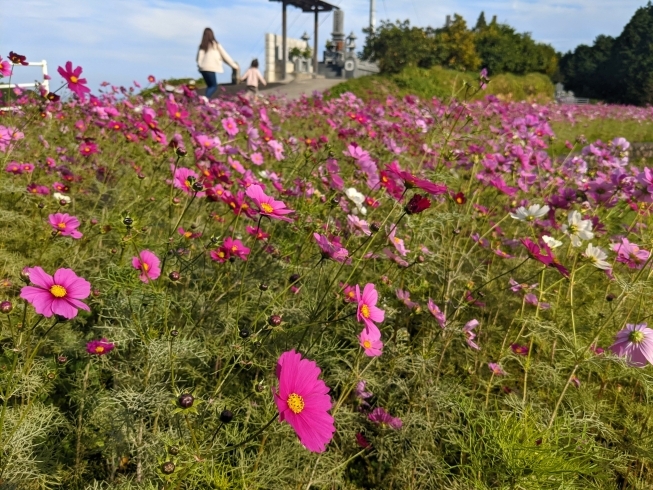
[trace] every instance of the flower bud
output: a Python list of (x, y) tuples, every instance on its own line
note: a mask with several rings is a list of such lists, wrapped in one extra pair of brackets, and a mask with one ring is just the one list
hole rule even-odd
[(101, 291), (99, 289), (95, 288), (93, 288), (91, 294), (92, 292), (93, 297), (99, 297), (101, 295)]
[(177, 330), (172, 330), (170, 333), (171, 336), (173, 337), (177, 337), (179, 335), (179, 331)]
[(268, 324), (275, 327), (280, 325), (282, 321), (282, 317), (279, 315), (271, 315), (268, 319)]
[(133, 224), (133, 219), (130, 217), (125, 217), (123, 220), (123, 224), (128, 227), (131, 227)]
[(90, 224), (94, 226), (95, 225), (97, 225), (99, 221), (97, 220), (99, 219), (93, 218), (90, 220)]
[(187, 151), (185, 148), (178, 146), (175, 150), (176, 154), (180, 157), (186, 156), (187, 155)]
[(263, 291), (267, 291), (269, 288), (269, 286), (268, 285), (264, 283), (260, 283), (259, 286), (259, 290), (265, 292)]
[(427, 209), (431, 206), (431, 201), (425, 196), (415, 194), (405, 206), (405, 212), (410, 215), (420, 213)]
[(197, 192), (201, 192), (204, 188), (204, 186), (201, 182), (197, 181), (192, 184), (192, 189)]
[(194, 398), (191, 394), (187, 393), (183, 393), (185, 394), (180, 395), (178, 399), (179, 405), (183, 408), (189, 408), (193, 406), (194, 402)]
[(40, 203), (37, 205), (39, 209), (44, 209), (45, 205), (45, 204), (41, 202), (42, 203)]
[(379, 231), (380, 231), (380, 225), (378, 222), (374, 222), (370, 224), (370, 230), (375, 233)]
[(176, 466), (175, 465), (172, 461), (167, 461), (161, 465), (161, 470), (164, 474), (168, 475), (172, 474), (175, 470)]
[(179, 447), (175, 445), (174, 445), (172, 446), (171, 446), (167, 449), (168, 453), (172, 455), (176, 455), (179, 454)]
[(171, 271), (169, 274), (169, 279), (174, 282), (179, 281), (181, 276), (180, 277), (180, 273), (177, 271)]
[(249, 329), (246, 327), (242, 327), (239, 332), (239, 336), (244, 339), (248, 338), (249, 337), (251, 333)]
[(25, 283), (29, 284), (30, 282), (30, 276), (28, 270), (27, 272), (27, 268), (24, 268), (20, 273), (20, 277)]
[(301, 276), (298, 274), (292, 274), (289, 278), (290, 283), (294, 283), (293, 284), (299, 281)]
[(0, 304), (0, 312), (4, 314), (8, 314), (12, 311), (13, 307), (12, 303), (9, 301), (2, 301)]
[(68, 201), (63, 199), (59, 201), (60, 206), (62, 206), (62, 207), (67, 205), (68, 203)]
[(62, 354), (58, 356), (57, 355), (56, 362), (60, 364), (65, 364), (68, 360), (67, 356), (66, 356)]
[(233, 418), (233, 413), (229, 410), (226, 410), (226, 409), (221, 412), (220, 417), (220, 421), (225, 424), (230, 423)]

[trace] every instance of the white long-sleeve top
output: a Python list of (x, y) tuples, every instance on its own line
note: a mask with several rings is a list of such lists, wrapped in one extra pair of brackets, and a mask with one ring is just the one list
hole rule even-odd
[(200, 71), (206, 71), (210, 72), (223, 73), (223, 61), (227, 63), (227, 64), (234, 69), (238, 69), (238, 65), (231, 58), (220, 44), (216, 42), (205, 51), (201, 49), (198, 51), (197, 60), (198, 67)]
[(241, 81), (245, 81), (247, 86), (251, 86), (258, 87), (258, 83), (260, 82), (264, 85), (267, 85), (265, 80), (258, 69), (251, 66), (243, 75), (241, 78)]

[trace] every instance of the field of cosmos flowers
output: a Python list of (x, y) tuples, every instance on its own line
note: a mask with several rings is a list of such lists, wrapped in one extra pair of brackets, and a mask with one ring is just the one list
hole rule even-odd
[[(52, 80), (55, 92), (5, 91), (0, 122), (0, 489), (141, 489), (647, 489), (653, 487), (652, 395), (653, 331), (647, 325), (651, 316), (653, 170), (630, 157), (628, 133), (602, 143), (578, 137), (554, 153), (552, 123), (576, 127), (599, 118), (645, 123), (653, 118), (653, 108), (543, 105), (466, 97), (484, 88), (486, 76), (451, 100), (399, 98), (365, 102), (348, 92), (336, 98), (318, 94), (292, 102), (270, 98), (253, 102), (237, 95), (208, 101), (184, 85), (171, 93), (152, 76), (148, 86), (161, 88), (144, 100), (135, 89), (106, 85), (97, 94), (88, 90), (80, 68), (68, 62)], [(13, 52), (0, 65), (5, 81), (25, 58)]]

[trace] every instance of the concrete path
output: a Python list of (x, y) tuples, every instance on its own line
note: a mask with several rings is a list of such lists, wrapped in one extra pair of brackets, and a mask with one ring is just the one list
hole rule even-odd
[(310, 79), (295, 81), (281, 85), (276, 85), (270, 88), (264, 87), (260, 87), (260, 91), (261, 95), (266, 96), (274, 95), (277, 96), (284, 96), (289, 100), (299, 99), (304, 94), (310, 96), (315, 91), (323, 92), (344, 81), (343, 79), (335, 79), (319, 78), (317, 79)]

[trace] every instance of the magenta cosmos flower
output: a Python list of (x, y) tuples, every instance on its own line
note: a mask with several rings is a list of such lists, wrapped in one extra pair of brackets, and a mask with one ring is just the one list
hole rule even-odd
[(393, 417), (382, 408), (381, 407), (377, 407), (368, 415), (368, 419), (378, 425), (390, 427), (391, 428), (397, 430), (401, 428), (403, 424), (401, 419), (397, 417)]
[(265, 194), (260, 185), (252, 185), (247, 188), (246, 195), (252, 199), (256, 204), (261, 215), (290, 222), (293, 220), (284, 216), (287, 214), (293, 213), (294, 211), (287, 208), (285, 204), (281, 201), (276, 200)]
[(314, 361), (303, 359), (299, 353), (293, 350), (282, 353), (277, 364), (276, 373), (279, 383), (278, 392), (274, 393), (274, 399), (280, 413), (280, 421), (287, 421), (295, 431), (301, 443), (309, 450), (313, 452), (323, 452), (335, 433), (334, 419), (328, 412), (332, 406), (328, 388), (324, 382), (318, 378), (321, 372)]
[(160, 261), (158, 257), (152, 252), (148, 250), (144, 250), (139, 253), (139, 256), (132, 258), (132, 266), (141, 272), (139, 278), (142, 282), (147, 283), (151, 280), (157, 279), (161, 275)]
[(351, 261), (348, 250), (341, 246), (338, 238), (336, 237), (332, 240), (318, 233), (314, 233), (313, 235), (321, 251), (321, 254), (324, 259), (331, 259), (337, 262), (342, 263), (351, 264)]
[(70, 269), (63, 268), (57, 270), (52, 277), (41, 268), (37, 267), (27, 268), (30, 281), (35, 286), (26, 286), (21, 289), (20, 297), (24, 299), (33, 305), (37, 313), (49, 318), (55, 314), (70, 319), (76, 317), (79, 309), (90, 311), (89, 307), (81, 301), (89, 296), (91, 287), (90, 283), (84, 279), (79, 277)]
[(640, 324), (627, 324), (626, 327), (617, 333), (615, 342), (610, 348), (612, 352), (621, 357), (625, 357), (632, 366), (639, 367), (644, 367), (648, 363), (653, 364), (653, 329), (648, 328), (646, 323)]
[(74, 239), (79, 239), (84, 235), (76, 229), (81, 225), (79, 221), (76, 217), (68, 215), (67, 213), (56, 213), (49, 215), (49, 222), (53, 229), (61, 235), (64, 236), (69, 236)]
[(365, 327), (361, 332), (358, 337), (361, 347), (363, 347), (365, 355), (369, 357), (376, 357), (382, 355), (383, 343), (381, 340), (381, 332), (377, 329), (373, 330), (369, 330)]
[(379, 331), (374, 322), (384, 322), (384, 311), (375, 306), (378, 300), (378, 294), (373, 283), (367, 283), (364, 288), (362, 294), (361, 293), (359, 285), (356, 285), (356, 299), (358, 303), (357, 312), (357, 320), (364, 323), (366, 327), (369, 331)]
[(61, 67), (58, 67), (58, 72), (66, 81), (69, 89), (81, 99), (85, 99), (85, 94), (92, 91), (86, 86), (87, 82), (85, 78), (79, 78), (82, 72), (82, 68), (79, 66), (74, 69), (71, 61), (68, 61), (65, 66), (65, 69)]
[(110, 351), (114, 349), (115, 345), (114, 343), (110, 342), (105, 338), (100, 339), (102, 340), (94, 340), (87, 343), (86, 349), (89, 354), (97, 355), (99, 356), (108, 354)]

